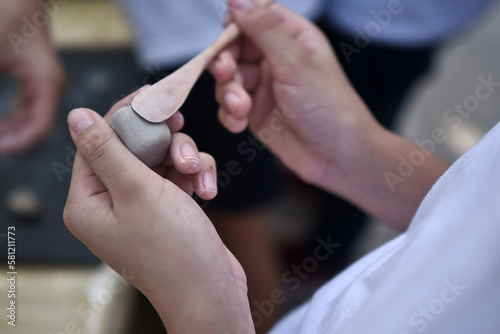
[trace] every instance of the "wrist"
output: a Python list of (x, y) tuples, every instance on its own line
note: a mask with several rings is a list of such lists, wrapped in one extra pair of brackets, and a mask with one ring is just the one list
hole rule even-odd
[[(328, 190), (346, 199), (359, 207), (368, 214), (388, 223), (401, 231), (406, 229), (424, 197), (436, 181), (447, 170), (448, 165), (428, 152), (374, 122), (374, 124), (367, 126), (354, 127), (353, 135), (359, 137), (357, 141), (340, 155), (338, 159), (331, 160), (326, 169), (324, 187)], [(402, 161), (415, 154), (425, 158), (416, 167), (405, 167), (405, 174), (401, 175)], [(392, 184), (397, 181), (397, 185)]]
[[(176, 286), (174, 294), (171, 286), (165, 287), (157, 286), (153, 294), (146, 294), (159, 314), (168, 333), (253, 333), (253, 327), (247, 295), (246, 283), (227, 277), (215, 283), (192, 285), (188, 287)], [(163, 295), (161, 291), (167, 292)]]
[(322, 168), (321, 177), (315, 179), (312, 183), (317, 186), (343, 197), (348, 197), (352, 190), (352, 186), (361, 182), (367, 182), (373, 173), (374, 163), (379, 158), (385, 144), (388, 131), (379, 124), (371, 115), (368, 110), (350, 112), (346, 111), (343, 113), (353, 116), (343, 120), (341, 128), (339, 128), (342, 133), (336, 138), (335, 149), (328, 150), (319, 164)]

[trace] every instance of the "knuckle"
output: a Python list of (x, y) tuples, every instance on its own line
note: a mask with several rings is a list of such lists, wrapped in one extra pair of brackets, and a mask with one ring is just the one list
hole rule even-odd
[(270, 11), (264, 10), (256, 12), (253, 18), (253, 26), (255, 27), (256, 33), (257, 34), (261, 34), (274, 29), (280, 24), (275, 15), (275, 14)]
[(100, 128), (96, 127), (88, 130), (82, 138), (79, 144), (78, 148), (89, 164), (93, 164), (93, 163), (101, 158), (108, 150), (108, 144), (111, 139), (111, 135), (108, 133), (104, 133)]
[(130, 204), (136, 204), (144, 200), (149, 197), (154, 188), (145, 185), (152, 184), (157, 180), (151, 178), (151, 174), (147, 174), (142, 176), (142, 178), (136, 178), (132, 177), (125, 179), (118, 179), (114, 187), (114, 192), (120, 200), (116, 203), (121, 203), (126, 206), (121, 210), (128, 212), (131, 208)]
[(71, 233), (75, 234), (75, 225), (76, 227), (75, 219), (75, 215), (74, 211), (75, 207), (73, 202), (69, 197), (64, 208), (63, 213), (63, 221), (66, 227)]
[(71, 210), (71, 205), (69, 201), (69, 199), (65, 206), (63, 210), (63, 220), (66, 225), (66, 226), (70, 225), (72, 221)]
[[(79, 239), (86, 234), (86, 228), (90, 222), (89, 218), (89, 212), (83, 207), (75, 200), (68, 200), (64, 208), (63, 213), (63, 221), (65, 225), (69, 232)], [(82, 218), (86, 216), (88, 218)]]
[(202, 152), (200, 154), (201, 159), (202, 158), (204, 166), (205, 169), (209, 170), (216, 169), (216, 161), (213, 156), (208, 153)]

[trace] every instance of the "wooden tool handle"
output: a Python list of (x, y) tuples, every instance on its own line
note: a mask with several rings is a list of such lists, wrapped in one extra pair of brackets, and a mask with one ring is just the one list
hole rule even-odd
[(207, 50), (210, 50), (211, 58), (215, 57), (219, 53), (230, 44), (236, 40), (241, 34), (241, 30), (236, 23), (230, 23), (224, 30), (221, 34), (215, 41)]
[[(228, 25), (217, 39), (205, 50), (176, 71), (137, 95), (132, 102), (132, 107), (135, 112), (146, 120), (152, 123), (159, 123), (163, 122), (171, 116), (182, 106), (194, 85), (200, 76), (213, 59), (218, 54), (231, 43), (235, 41), (241, 34), (240, 28), (233, 22)], [(259, 0), (268, 8), (275, 2), (272, 0)]]
[[(233, 22), (228, 25), (217, 39), (213, 42), (211, 46), (209, 46), (207, 50), (210, 50), (206, 53), (209, 53), (208, 58), (212, 58), (214, 57), (230, 44), (236, 40), (241, 35), (241, 31), (236, 23)], [(274, 0), (259, 0), (263, 5), (268, 8), (274, 3)]]

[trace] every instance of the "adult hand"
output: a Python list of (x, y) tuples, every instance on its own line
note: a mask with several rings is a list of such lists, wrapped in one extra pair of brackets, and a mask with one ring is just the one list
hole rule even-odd
[(76, 109), (67, 116), (71, 135), (78, 149), (75, 159), (70, 189), (64, 213), (64, 220), (68, 229), (99, 257), (143, 292), (151, 301), (162, 318), (169, 333), (235, 333), (238, 326), (251, 323), (248, 301), (246, 297), (246, 278), (241, 266), (223, 244), (206, 215), (190, 196), (193, 189), (200, 198), (211, 199), (216, 195), (216, 174), (215, 161), (207, 154), (198, 152), (192, 139), (179, 131), (183, 123), (180, 114), (175, 115), (167, 122), (173, 133), (169, 155), (163, 163), (150, 169), (129, 152), (106, 122), (116, 110), (131, 103), (135, 93), (116, 105), (104, 119), (92, 111), (84, 109)]
[[(290, 11), (278, 2), (266, 7), (257, 0), (229, 0), (232, 19), (239, 25), (245, 36), (221, 53), (214, 61), (210, 69), (218, 82), (216, 96), (221, 105), (219, 116), (221, 122), (229, 131), (238, 132), (249, 126), (253, 133), (287, 166), (305, 181), (348, 199), (369, 213), (402, 229), (406, 228), (422, 199), (436, 180), (449, 167), (438, 159), (423, 152), (425, 159), (411, 175), (398, 176), (400, 157), (407, 157), (420, 148), (381, 127), (349, 83), (323, 34), (312, 23)], [(386, 175), (395, 175), (392, 179)]]
[[(50, 42), (46, 32), (47, 27), (37, 28), (35, 35), (23, 36), (23, 17), (29, 20), (37, 10), (41, 10), (35, 1), (0, 0), (1, 23), (0, 28), (0, 73), (18, 77), (21, 83), (20, 99), (16, 108), (8, 119), (0, 119), (0, 155), (23, 152), (37, 144), (49, 135), (54, 124), (57, 107), (64, 85), (64, 76), (60, 62)], [(23, 43), (15, 43), (21, 40), (17, 38), (22, 38)]]

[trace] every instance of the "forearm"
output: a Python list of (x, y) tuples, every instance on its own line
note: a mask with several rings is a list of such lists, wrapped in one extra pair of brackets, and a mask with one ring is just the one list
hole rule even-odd
[(377, 125), (372, 127), (370, 131), (364, 131), (359, 133), (363, 138), (356, 154), (348, 153), (355, 158), (346, 158), (346, 164), (329, 168), (325, 176), (324, 184), (327, 189), (351, 201), (373, 216), (401, 230), (406, 229), (419, 206), (425, 196), (440, 176), (448, 169), (449, 165), (420, 147)]

